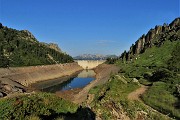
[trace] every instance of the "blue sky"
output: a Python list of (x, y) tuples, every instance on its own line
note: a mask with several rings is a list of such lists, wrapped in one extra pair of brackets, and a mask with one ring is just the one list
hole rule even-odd
[(39, 41), (48, 43), (53, 42), (58, 44), (62, 50), (73, 56), (86, 53), (97, 54), (113, 54), (120, 55), (124, 50), (128, 50), (129, 48), (142, 34), (147, 33), (148, 30), (156, 25), (161, 25), (164, 23), (169, 23), (176, 18), (180, 16), (180, 4), (179, 0), (0, 0), (0, 21), (3, 25), (20, 30), (26, 29), (33, 33), (34, 35)]

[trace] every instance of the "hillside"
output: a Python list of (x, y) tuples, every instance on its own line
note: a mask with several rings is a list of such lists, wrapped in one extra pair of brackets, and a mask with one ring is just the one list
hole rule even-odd
[(180, 39), (180, 18), (176, 18), (173, 22), (169, 24), (165, 24), (162, 26), (155, 26), (155, 28), (149, 30), (147, 34), (146, 35), (144, 34), (131, 46), (129, 51), (128, 52), (124, 51), (121, 56), (121, 59), (128, 60), (128, 61), (131, 60), (138, 55), (144, 53), (148, 48), (152, 48), (153, 46), (157, 47), (161, 47), (162, 44), (167, 41), (172, 41), (170, 42), (179, 41)]
[[(150, 30), (147, 34), (142, 36), (131, 46), (129, 51), (123, 53), (119, 59), (112, 59), (107, 62), (109, 63), (113, 63), (119, 66), (121, 69), (119, 72), (119, 76), (123, 78), (131, 81), (135, 81), (143, 86), (149, 87), (145, 94), (140, 96), (144, 103), (149, 106), (158, 111), (175, 119), (180, 119), (180, 89), (180, 51), (180, 18), (176, 18), (173, 22), (169, 24), (165, 24), (162, 26), (157, 26), (153, 29)], [(118, 81), (117, 77), (115, 80)], [(160, 119), (159, 117), (155, 119)], [(113, 91), (114, 92), (118, 94), (117, 92)], [(137, 112), (133, 112), (133, 114), (135, 113)]]
[(54, 44), (43, 44), (38, 41), (29, 31), (25, 30), (21, 30), (21, 31), (6, 27), (1, 24), (0, 25), (0, 67), (7, 67), (26, 66), (44, 65), (51, 64), (60, 63), (64, 63), (73, 62), (73, 58), (70, 56), (64, 53), (62, 53), (58, 46)]
[[(83, 102), (79, 105), (75, 104), (48, 93), (33, 93), (22, 96), (17, 96), (13, 98), (5, 98), (0, 101), (0, 105), (2, 109), (0, 112), (2, 119), (39, 119), (48, 119), (57, 120), (61, 119), (88, 120), (162, 120), (180, 119), (180, 53), (180, 18), (176, 18), (171, 24), (162, 26), (156, 26), (155, 29), (151, 29), (147, 34), (140, 37), (135, 44), (131, 46), (129, 51), (122, 54), (120, 58), (111, 59), (107, 59), (107, 63), (114, 64), (116, 65), (104, 65), (100, 66), (95, 69), (97, 73), (96, 80), (85, 87), (82, 91), (77, 93), (77, 101)], [(66, 96), (70, 92), (70, 101), (74, 96), (70, 91), (67, 91), (62, 95)], [(116, 68), (118, 72), (111, 72), (112, 66)], [(38, 43), (36, 39), (33, 39), (33, 43)], [(104, 66), (110, 66), (104, 70)], [(109, 80), (106, 76), (111, 75)]]

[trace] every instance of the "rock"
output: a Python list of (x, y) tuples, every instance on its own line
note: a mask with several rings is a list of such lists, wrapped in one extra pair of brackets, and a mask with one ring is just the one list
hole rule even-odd
[(4, 27), (3, 26), (1, 22), (0, 25), (0, 29)]
[(18, 89), (19, 92), (22, 93), (25, 91), (22, 89)]
[(135, 54), (137, 54), (142, 53), (140, 52), (144, 49), (145, 41), (145, 35), (142, 35), (142, 38), (141, 36), (135, 44), (136, 48), (135, 46)]
[(180, 26), (180, 17), (178, 18), (177, 18), (171, 23), (169, 25), (171, 29), (177, 26)]
[(146, 49), (151, 47), (154, 46), (154, 45), (159, 47), (160, 46), (167, 40), (176, 41), (174, 40), (179, 40), (180, 36), (176, 33), (179, 31), (180, 27), (180, 17), (178, 18), (176, 18), (173, 22), (168, 25), (169, 24), (163, 24), (163, 26), (155, 26), (155, 28), (149, 30), (147, 34), (146, 35), (142, 35), (135, 43), (135, 46), (134, 44), (130, 47), (129, 51), (126, 52), (126, 51), (120, 56), (121, 60), (125, 61), (129, 61), (135, 57), (135, 56), (144, 52), (145, 52)]
[(8, 85), (9, 85), (13, 87), (23, 88), (25, 87), (20, 84), (10, 79), (6, 78), (0, 78), (1, 84)]
[(36, 39), (32, 33), (27, 30), (22, 30), (21, 32), (25, 33), (26, 36), (32, 39)]
[(8, 91), (12, 91), (12, 87), (10, 85), (6, 85), (5, 84), (4, 89)]
[(158, 34), (162, 32), (162, 26), (156, 26), (155, 29), (155, 34)]
[(136, 83), (140, 83), (139, 82), (135, 77), (134, 79), (133, 77), (132, 82)]
[(0, 98), (5, 96), (3, 94), (1, 91), (0, 93)]
[(14, 92), (12, 93), (17, 92), (20, 90), (18, 88), (14, 87), (13, 86), (11, 92)]
[(47, 44), (48, 47), (53, 49), (59, 52), (62, 52), (58, 45), (53, 43), (51, 43)]
[(124, 78), (118, 75), (115, 75), (117, 79), (121, 80), (124, 84), (127, 84), (127, 80), (126, 82), (125, 77)]

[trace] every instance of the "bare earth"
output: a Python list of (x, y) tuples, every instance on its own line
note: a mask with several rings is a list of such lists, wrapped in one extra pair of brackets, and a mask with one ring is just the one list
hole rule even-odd
[(145, 93), (148, 88), (148, 86), (141, 85), (141, 87), (134, 91), (129, 94), (128, 97), (129, 100), (137, 100), (141, 101), (141, 100), (140, 96)]

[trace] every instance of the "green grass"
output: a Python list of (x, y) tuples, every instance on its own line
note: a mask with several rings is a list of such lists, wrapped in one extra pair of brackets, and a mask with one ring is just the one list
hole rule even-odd
[(109, 82), (104, 85), (98, 86), (91, 89), (89, 93), (92, 94), (94, 94), (95, 98), (94, 99), (90, 105), (91, 106), (93, 111), (97, 114), (103, 119), (107, 120), (112, 119), (117, 119), (115, 115), (113, 114), (112, 113), (113, 109), (115, 109), (120, 112), (124, 112), (130, 119), (134, 119), (137, 118), (137, 115), (139, 111), (143, 111), (148, 114), (144, 116), (143, 115), (144, 119), (155, 120), (163, 119), (164, 120), (169, 119), (156, 112), (153, 112), (142, 103), (138, 101), (131, 101), (127, 99), (128, 94), (140, 87), (137, 83), (131, 82), (131, 80), (127, 79), (122, 77), (122, 75), (115, 75), (117, 76), (112, 76)]
[(149, 81), (145, 79), (141, 78), (140, 80), (139, 78), (139, 83), (143, 85), (148, 86), (152, 85), (152, 82)]
[(145, 53), (139, 55), (139, 57), (136, 57), (139, 59), (135, 60), (134, 59), (134, 63), (135, 65), (144, 66), (148, 66), (163, 67), (167, 67), (167, 63), (169, 59), (170, 59), (172, 55), (171, 54), (176, 45), (180, 42), (178, 41), (173, 42), (166, 40), (168, 41), (164, 42), (164, 44), (160, 47), (152, 46), (154, 47), (148, 48), (145, 52)]
[(169, 87), (166, 83), (162, 82), (155, 82), (152, 87), (148, 90), (146, 94), (144, 94), (142, 98), (143, 98), (143, 99), (146, 104), (151, 106), (152, 107), (165, 114), (167, 114), (178, 119), (180, 119), (180, 110), (177, 108), (175, 108), (175, 103), (176, 105), (178, 101), (178, 97), (177, 99), (176, 97), (172, 95), (172, 93), (168, 91)]
[[(151, 48), (146, 49), (144, 53), (137, 56), (131, 61), (124, 62), (118, 61), (116, 61), (116, 64), (122, 69), (118, 72), (122, 75), (123, 75), (128, 78), (137, 78), (141, 84), (146, 85), (152, 85), (145, 95), (143, 95), (143, 99), (146, 104), (161, 112), (170, 116), (173, 117), (180, 119), (180, 109), (175, 107), (175, 104), (178, 104), (180, 100), (178, 98), (179, 93), (177, 91), (176, 85), (180, 84), (180, 80), (179, 82), (180, 77), (178, 76), (179, 72), (179, 54), (180, 42), (178, 41), (173, 41), (173, 42), (166, 40), (164, 44), (159, 47), (154, 46)], [(123, 108), (129, 108), (130, 104), (125, 101), (123, 105), (126, 106)]]
[(37, 93), (39, 94), (26, 95), (13, 98), (5, 99), (1, 99), (0, 102), (0, 119), (11, 119), (20, 120), (36, 118), (37, 119), (44, 116), (49, 117), (54, 116), (52, 115), (58, 114), (75, 113), (78, 107), (78, 106), (68, 101), (66, 101), (52, 94), (46, 93)]
[[(152, 48), (148, 48), (144, 53), (137, 56), (131, 61), (125, 62), (117, 61), (116, 64), (121, 68), (121, 72), (124, 72), (124, 74), (126, 77), (137, 78), (135, 77), (142, 78), (143, 78), (144, 73), (150, 72), (151, 73), (155, 71), (156, 69), (161, 68), (169, 68), (168, 63), (171, 59), (172, 55), (172, 53), (177, 45), (179, 45), (179, 41), (169, 42), (171, 41), (167, 41), (160, 47), (153, 46)], [(177, 54), (176, 58), (178, 56)], [(135, 59), (136, 58), (138, 59)]]

